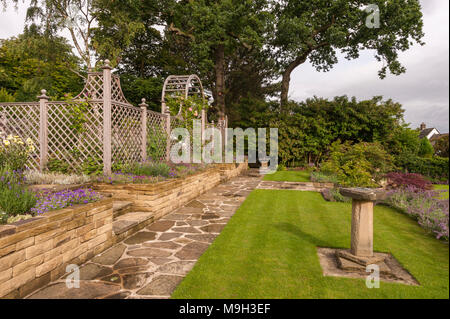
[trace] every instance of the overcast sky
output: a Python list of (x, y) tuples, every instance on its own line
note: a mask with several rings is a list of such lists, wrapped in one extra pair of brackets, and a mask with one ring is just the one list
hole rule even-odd
[[(423, 121), (430, 127), (435, 127), (442, 132), (449, 132), (449, 0), (422, 0), (424, 18), (425, 46), (418, 45), (400, 55), (400, 61), (407, 67), (407, 72), (399, 76), (388, 75), (386, 79), (380, 80), (377, 75), (381, 65), (374, 58), (372, 52), (363, 52), (358, 60), (348, 61), (340, 56), (340, 62), (329, 72), (325, 73), (317, 72), (311, 65), (305, 64), (299, 67), (293, 72), (290, 89), (290, 98), (300, 101), (313, 96), (326, 97), (330, 98), (340, 95), (355, 96), (359, 99), (367, 99), (377, 95), (384, 96), (402, 104), (405, 109), (405, 119), (412, 127), (416, 127)], [(17, 35), (22, 32), (24, 24), (26, 5), (21, 4), (17, 10), (10, 4), (6, 11), (0, 12), (0, 38), (6, 38)]]

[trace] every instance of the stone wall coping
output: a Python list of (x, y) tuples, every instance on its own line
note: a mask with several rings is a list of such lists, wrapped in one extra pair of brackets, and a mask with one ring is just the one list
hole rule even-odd
[[(58, 217), (68, 216), (76, 214), (80, 212), (85, 212), (92, 209), (102, 206), (110, 204), (112, 208), (113, 201), (112, 197), (110, 196), (101, 199), (95, 202), (84, 204), (80, 204), (69, 207), (48, 212), (43, 215), (33, 217), (29, 219), (16, 222), (4, 225), (0, 225), (0, 238), (2, 238), (19, 233), (25, 231), (29, 231), (30, 229), (52, 221), (53, 220), (58, 220)], [(33, 232), (33, 236), (39, 234)]]
[(116, 184), (102, 183), (98, 183), (94, 184), (94, 188), (100, 187), (105, 189), (112, 188), (121, 188), (125, 190), (132, 190), (155, 191), (159, 191), (172, 188), (178, 186), (180, 186), (193, 180), (203, 175), (210, 175), (219, 172), (220, 168), (216, 167), (212, 167), (203, 171), (195, 173), (191, 175), (180, 178), (162, 181), (161, 182), (145, 184), (121, 183)]

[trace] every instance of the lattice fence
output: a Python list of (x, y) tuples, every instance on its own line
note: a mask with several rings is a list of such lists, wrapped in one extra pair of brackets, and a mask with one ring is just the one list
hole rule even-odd
[(144, 160), (141, 158), (142, 142), (141, 109), (135, 107), (130, 105), (116, 103), (112, 103), (112, 160), (113, 164), (128, 164)]
[(109, 174), (117, 165), (134, 163), (150, 159), (154, 161), (163, 161), (169, 158), (170, 148), (178, 141), (172, 140), (168, 134), (172, 128), (186, 127), (183, 118), (148, 110), (144, 100), (140, 107), (133, 106), (126, 99), (121, 89), (119, 77), (111, 74), (111, 68), (107, 60), (102, 72), (90, 72), (85, 86), (80, 94), (70, 101), (49, 101), (43, 90), (38, 102), (24, 103), (0, 103), (0, 132), (20, 137), (24, 139), (30, 138), (36, 147), (27, 164), (30, 169), (44, 170), (48, 165), (53, 164), (70, 171), (89, 173), (103, 169), (104, 173)]
[(161, 160), (166, 159), (167, 145), (168, 139), (166, 123), (168, 115), (155, 112), (151, 111), (147, 111), (147, 156), (152, 160)]
[(58, 162), (62, 168), (67, 167), (67, 170), (79, 171), (77, 170), (89, 171), (103, 166), (103, 111), (102, 104), (98, 102), (92, 102), (75, 101), (71, 102), (50, 102), (46, 103), (48, 115), (47, 128), (48, 136), (47, 140), (48, 146), (48, 160), (52, 162)]
[(30, 103), (0, 103), (0, 134), (18, 136), (23, 140), (30, 138), (33, 142), (34, 146), (34, 151), (30, 156), (27, 165), (30, 169), (38, 169), (40, 162), (40, 147), (39, 138), (40, 108), (39, 103), (34, 102)]

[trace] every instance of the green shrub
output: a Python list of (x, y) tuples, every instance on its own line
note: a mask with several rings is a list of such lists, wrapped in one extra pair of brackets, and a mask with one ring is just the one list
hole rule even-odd
[(421, 174), (425, 176), (434, 180), (448, 181), (449, 175), (449, 158), (435, 157), (429, 158), (425, 158), (414, 156), (409, 156), (406, 154), (397, 157), (395, 162), (401, 171), (405, 172)]
[(121, 172), (128, 174), (132, 174), (136, 176), (156, 176), (169, 177), (170, 167), (165, 163), (159, 163), (148, 162), (144, 163), (137, 163), (128, 165), (124, 165)]
[(427, 138), (423, 138), (420, 140), (420, 144), (418, 154), (419, 157), (430, 158), (432, 157), (434, 153), (434, 149), (432, 145), (428, 139)]
[(330, 157), (321, 167), (321, 171), (326, 174), (335, 175), (339, 184), (343, 186), (362, 187), (378, 187), (377, 183), (386, 173), (392, 169), (392, 158), (379, 143), (368, 143), (364, 142), (352, 145), (348, 142), (341, 144), (339, 140), (331, 145), (330, 150)]
[(311, 181), (315, 182), (326, 183), (332, 183), (336, 184), (338, 183), (338, 179), (336, 175), (322, 172), (320, 171), (312, 171), (310, 175)]
[(71, 173), (71, 169), (69, 164), (65, 161), (54, 158), (50, 158), (47, 163), (47, 167), (48, 171), (58, 173), (67, 174)]
[(33, 192), (29, 191), (22, 186), (17, 184), (13, 184), (8, 187), (4, 187), (4, 188), (0, 190), (0, 210), (7, 214), (9, 217), (19, 215), (24, 215), (30, 213), (31, 209), (36, 205), (37, 198)]

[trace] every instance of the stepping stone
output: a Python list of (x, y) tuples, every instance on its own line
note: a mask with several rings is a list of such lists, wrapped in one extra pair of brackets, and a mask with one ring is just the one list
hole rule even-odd
[(188, 244), (178, 252), (174, 255), (177, 257), (182, 260), (197, 260), (209, 246), (208, 244), (204, 243), (197, 242), (193, 242)]
[(171, 240), (179, 237), (184, 234), (180, 233), (171, 232), (169, 233), (165, 233), (161, 234), (158, 238), (158, 240), (165, 241)]
[(204, 214), (201, 218), (204, 220), (215, 219), (220, 218), (220, 216), (215, 214), (207, 213), (208, 214)]
[(154, 223), (147, 227), (146, 229), (151, 231), (162, 232), (166, 231), (172, 227), (175, 223), (174, 221), (165, 220), (161, 220)]
[(185, 222), (176, 222), (176, 226), (180, 227), (178, 226), (185, 226), (189, 224)]
[(166, 258), (149, 258), (149, 260), (153, 263), (157, 265), (160, 265), (165, 264), (172, 261), (172, 259)]
[(184, 245), (185, 244), (192, 242), (192, 240), (187, 238), (180, 238), (173, 240), (176, 242)]
[(107, 296), (101, 299), (126, 299), (131, 293), (126, 291), (122, 291), (124, 292), (121, 292)]
[(115, 270), (120, 269), (137, 266), (142, 266), (148, 264), (148, 262), (146, 259), (142, 258), (127, 258), (121, 260), (113, 266), (114, 271)]
[(80, 280), (91, 280), (99, 278), (104, 277), (112, 273), (112, 271), (110, 268), (97, 265), (97, 264), (90, 263), (85, 265), (80, 268)]
[(227, 224), (213, 224), (205, 226), (199, 228), (205, 232), (212, 233), (220, 233), (222, 230), (226, 225)]
[(204, 204), (197, 200), (194, 200), (190, 202), (184, 207), (204, 208), (207, 207)]
[(136, 257), (169, 257), (172, 253), (167, 251), (153, 248), (142, 248), (144, 249), (140, 249), (129, 251), (128, 250), (128, 255)]
[(175, 213), (179, 215), (182, 214), (188, 214), (203, 213), (203, 208), (193, 207), (184, 206), (184, 207), (179, 208)]
[(122, 255), (126, 248), (126, 246), (121, 244), (119, 244), (110, 249), (104, 253), (100, 255), (93, 258), (92, 262), (104, 265), (113, 265)]
[(208, 221), (204, 220), (191, 220), (187, 222), (189, 225), (194, 226), (202, 226), (208, 224)]
[(118, 273), (122, 275), (125, 274), (143, 273), (144, 272), (152, 271), (156, 268), (153, 265), (149, 267), (148, 265), (146, 266), (138, 266), (126, 268), (120, 269), (119, 268)]
[(145, 247), (158, 248), (167, 249), (171, 250), (176, 249), (180, 247), (180, 245), (173, 242), (155, 242), (153, 243), (145, 243), (144, 245)]
[(153, 274), (151, 273), (136, 273), (132, 274), (128, 274), (123, 276), (123, 288), (126, 289), (134, 289), (141, 288), (145, 283), (148, 277), (149, 277)]
[(148, 241), (153, 240), (156, 238), (156, 234), (157, 233), (153, 232), (142, 231), (137, 233), (136, 234), (124, 241), (124, 243), (129, 244), (140, 244)]
[(217, 236), (218, 235), (210, 234), (200, 234), (196, 235), (186, 235), (186, 239), (187, 238), (197, 241), (208, 243), (212, 243)]
[(162, 266), (157, 269), (157, 272), (170, 274), (183, 275), (187, 274), (193, 267), (195, 263), (194, 261), (176, 261), (178, 262), (173, 262), (166, 264)]
[(165, 275), (161, 275), (152, 280), (149, 284), (137, 292), (137, 294), (142, 295), (154, 295), (158, 296), (167, 295), (171, 295), (174, 290), (178, 284), (182, 281), (183, 277), (179, 276)]
[(166, 215), (164, 218), (164, 220), (169, 220), (173, 221), (184, 220), (188, 218), (189, 216), (189, 215), (173, 213), (172, 214)]
[(92, 282), (90, 281), (86, 282), (80, 281), (80, 288), (68, 288), (65, 283), (58, 283), (52, 284), (35, 293), (28, 298), (30, 299), (92, 299), (107, 296), (116, 293), (120, 290), (120, 286), (103, 282)]
[(197, 229), (193, 227), (174, 227), (172, 230), (176, 232), (191, 233), (199, 233), (201, 232)]
[(122, 283), (121, 276), (117, 274), (113, 274), (102, 278), (101, 280), (110, 283), (118, 284), (120, 285)]

